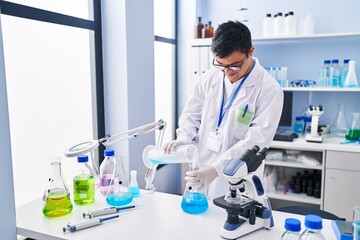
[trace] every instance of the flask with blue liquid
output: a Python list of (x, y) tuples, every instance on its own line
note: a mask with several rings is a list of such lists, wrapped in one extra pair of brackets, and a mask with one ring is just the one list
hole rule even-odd
[(208, 201), (204, 189), (200, 190), (195, 187), (190, 186), (187, 184), (185, 188), (185, 191), (183, 195), (181, 206), (184, 212), (192, 214), (200, 214), (205, 212), (208, 208)]
[(100, 188), (102, 195), (106, 196), (106, 200), (109, 205), (114, 206), (120, 206), (125, 205), (131, 202), (133, 198), (129, 190), (128, 186), (128, 182), (125, 175), (123, 164), (123, 159), (120, 157), (116, 158), (114, 154), (114, 150), (108, 149), (104, 151), (105, 160), (100, 165), (101, 186)]

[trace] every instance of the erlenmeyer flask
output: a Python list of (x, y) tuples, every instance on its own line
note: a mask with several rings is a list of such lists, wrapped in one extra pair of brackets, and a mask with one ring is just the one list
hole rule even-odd
[(339, 105), (339, 109), (335, 123), (333, 128), (331, 131), (332, 135), (339, 137), (345, 137), (345, 135), (349, 127), (348, 123), (345, 117), (344, 104), (337, 104)]
[(119, 156), (117, 157), (114, 156), (114, 150), (105, 150), (104, 152), (105, 158), (100, 167), (101, 181), (101, 191), (103, 195), (106, 195), (106, 200), (108, 204), (114, 206), (118, 206), (125, 205), (131, 202), (133, 198), (131, 192), (130, 194), (128, 182), (124, 171), (123, 162), (123, 158)]
[(355, 141), (359, 141), (360, 137), (360, 112), (354, 112), (353, 115), (353, 119), (351, 127), (348, 131), (345, 137), (346, 137), (346, 139)]
[(58, 217), (63, 216), (71, 212), (73, 208), (70, 198), (69, 191), (65, 181), (62, 175), (60, 157), (51, 159), (52, 175), (49, 179), (48, 186), (44, 196), (45, 202), (42, 211), (45, 216), (52, 217)]
[[(205, 188), (203, 185), (200, 189), (198, 186), (191, 186), (187, 183), (185, 189), (183, 196), (181, 204), (181, 208), (182, 208), (184, 212), (192, 214), (200, 214), (204, 212), (208, 209), (207, 190), (207, 185), (205, 182)], [(192, 168), (190, 163), (190, 169)]]

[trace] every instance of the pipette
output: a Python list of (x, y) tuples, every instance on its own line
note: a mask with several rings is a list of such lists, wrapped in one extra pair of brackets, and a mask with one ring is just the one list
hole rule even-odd
[(96, 218), (88, 220), (88, 221), (75, 224), (70, 224), (70, 223), (65, 227), (63, 227), (63, 232), (66, 233), (67, 231), (72, 232), (74, 232), (83, 229), (88, 228), (99, 225), (104, 222), (109, 220), (114, 219), (119, 217), (119, 215), (115, 215), (104, 218)]
[(91, 220), (91, 218), (103, 215), (109, 214), (116, 213), (122, 210), (133, 208), (135, 208), (135, 206), (133, 204), (132, 206), (120, 207), (114, 207), (106, 208), (98, 210), (93, 211), (89, 211), (89, 213), (83, 213), (83, 218), (86, 218), (88, 216)]

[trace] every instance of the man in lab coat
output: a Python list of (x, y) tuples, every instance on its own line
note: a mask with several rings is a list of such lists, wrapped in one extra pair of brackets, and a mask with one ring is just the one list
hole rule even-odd
[(192, 143), (197, 145), (199, 153), (198, 160), (199, 166), (192, 171), (186, 173), (186, 179), (188, 184), (202, 188), (209, 185), (208, 197), (215, 198), (224, 195), (228, 189), (228, 183), (222, 175), (223, 169), (228, 160), (239, 158), (245, 150), (250, 149), (257, 144), (260, 148), (269, 147), (277, 128), (281, 115), (283, 103), (283, 92), (280, 86), (272, 76), (260, 65), (259, 60), (253, 57), (254, 49), (252, 45), (250, 31), (246, 26), (238, 22), (229, 21), (220, 25), (216, 31), (212, 41), (211, 49), (214, 55), (212, 68), (200, 76), (198, 80), (192, 95), (188, 101), (179, 119), (179, 127), (176, 131), (178, 138), (164, 145), (165, 152), (170, 153), (178, 146)]

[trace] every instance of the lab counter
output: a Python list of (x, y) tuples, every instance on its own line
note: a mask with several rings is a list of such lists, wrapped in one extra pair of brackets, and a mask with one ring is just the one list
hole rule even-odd
[[(72, 233), (63, 233), (62, 229), (69, 223), (77, 223), (83, 221), (82, 214), (91, 210), (96, 210), (108, 207), (104, 198), (99, 196), (93, 204), (86, 206), (80, 206), (74, 205), (73, 211), (66, 216), (58, 218), (47, 218), (42, 213), (43, 200), (38, 199), (21, 206), (16, 209), (17, 221), (17, 231), (19, 235), (41, 240), (62, 239), (80, 240), (99, 239), (138, 239), (161, 240), (165, 239), (180, 240), (196, 240), (200, 239), (213, 240), (218, 240), (223, 239), (219, 234), (219, 230), (223, 225), (226, 218), (226, 211), (216, 206), (209, 200), (209, 209), (205, 213), (198, 215), (193, 215), (183, 212), (180, 206), (182, 198), (182, 196), (168, 194), (157, 192), (151, 194), (142, 190), (140, 198), (135, 198), (131, 204), (135, 205), (135, 208), (122, 211), (119, 212), (120, 217), (97, 226)], [(299, 219), (302, 223), (302, 229), (304, 229), (304, 216), (273, 211), (275, 226), (272, 230), (262, 229), (244, 236), (240, 239), (249, 240), (257, 240), (261, 239), (274, 240), (280, 240), (284, 229), (284, 222), (286, 218), (291, 217)], [(331, 240), (336, 239), (332, 229), (330, 220), (323, 220), (323, 228), (322, 232), (327, 240)]]

